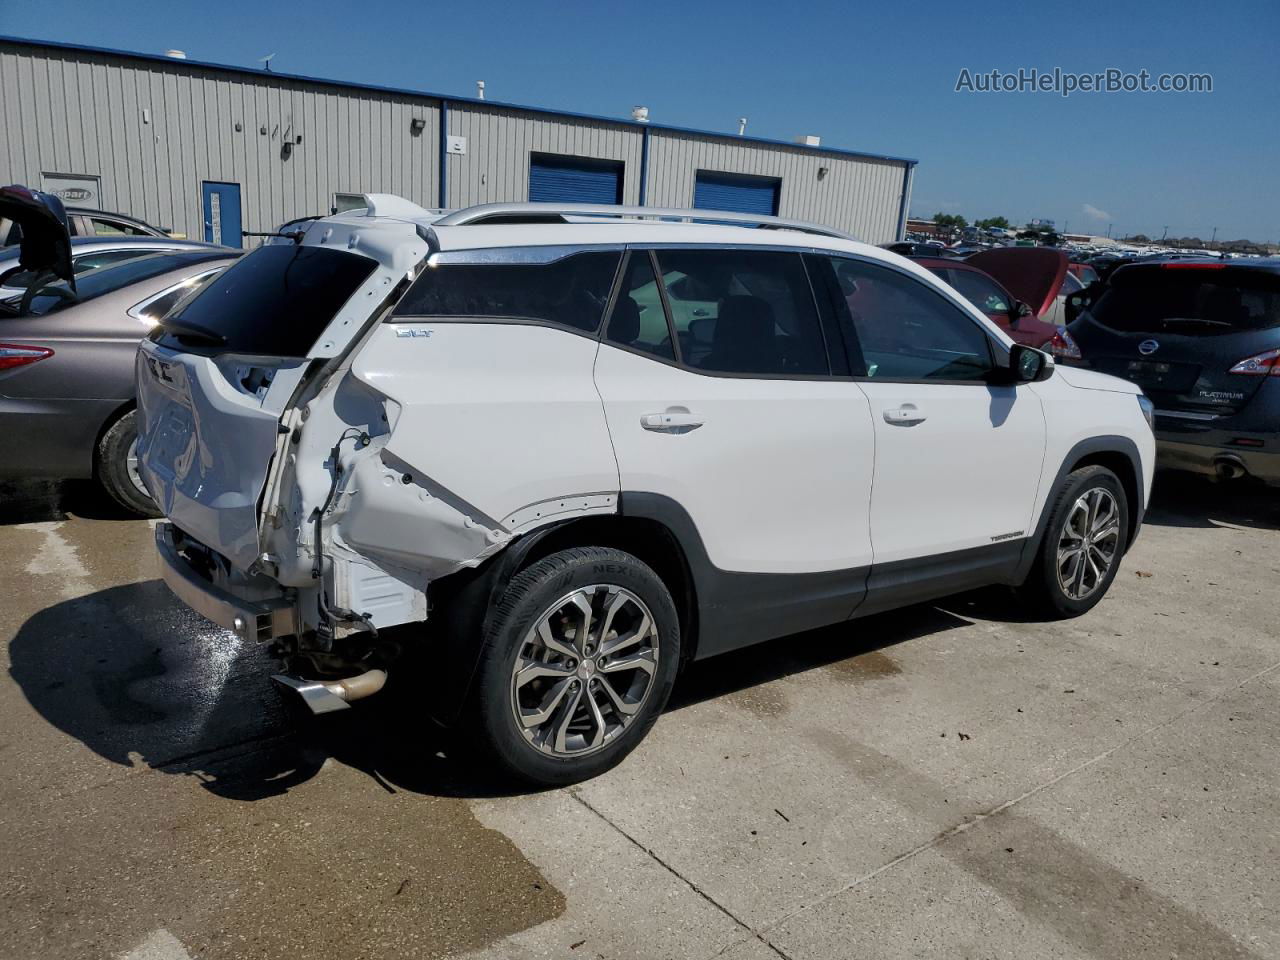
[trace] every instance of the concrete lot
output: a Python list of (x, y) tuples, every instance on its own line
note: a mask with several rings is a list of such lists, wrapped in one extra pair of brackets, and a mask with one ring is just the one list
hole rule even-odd
[(186, 612), (155, 579), (148, 523), (114, 518), (84, 487), (33, 484), (0, 488), (0, 760), (0, 958), (373, 957), (764, 958), (1280, 957), (1280, 496), (1189, 482), (1161, 482), (1149, 522), (1107, 599), (1089, 616), (1064, 624), (1022, 623), (1000, 593), (972, 595), (782, 641), (697, 666), (677, 687), (676, 702), (635, 756), (611, 774), (571, 790), (508, 796), (447, 755), (448, 745), (396, 704), (379, 704), (295, 726), (267, 684), (264, 655)]

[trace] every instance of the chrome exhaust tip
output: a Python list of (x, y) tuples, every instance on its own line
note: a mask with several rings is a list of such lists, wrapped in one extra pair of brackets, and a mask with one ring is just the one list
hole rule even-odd
[(317, 715), (349, 709), (351, 701), (365, 698), (379, 692), (387, 682), (387, 671), (379, 669), (374, 669), (353, 677), (327, 681), (310, 680), (287, 674), (275, 674), (271, 679), (281, 687), (296, 692), (313, 715)]
[(1225, 455), (1215, 459), (1213, 463), (1217, 478), (1223, 480), (1239, 479), (1247, 474), (1247, 470), (1243, 462), (1235, 456)]

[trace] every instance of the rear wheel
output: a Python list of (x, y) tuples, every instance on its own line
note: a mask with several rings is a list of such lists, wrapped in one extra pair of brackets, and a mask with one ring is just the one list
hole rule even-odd
[(1128, 505), (1122, 484), (1112, 471), (1094, 464), (1077, 470), (1069, 474), (1056, 496), (1034, 566), (1022, 589), (1023, 595), (1040, 614), (1057, 619), (1078, 616), (1090, 610), (1102, 599), (1115, 577), (1127, 543), (1128, 523)]
[(607, 548), (587, 547), (564, 550), (538, 561), (511, 580), (489, 623), (474, 693), (474, 724), (481, 745), (507, 774), (540, 785), (562, 785), (588, 779), (614, 766), (641, 741), (666, 704), (681, 656), (678, 619), (670, 593), (654, 571), (630, 554)]
[(96, 477), (103, 490), (119, 505), (130, 512), (147, 518), (160, 516), (155, 503), (144, 486), (138, 469), (136, 411), (129, 411), (108, 428), (99, 442), (96, 461)]

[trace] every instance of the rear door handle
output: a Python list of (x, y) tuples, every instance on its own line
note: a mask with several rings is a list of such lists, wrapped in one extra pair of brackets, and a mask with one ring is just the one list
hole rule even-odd
[(655, 432), (678, 433), (686, 433), (703, 425), (702, 419), (690, 413), (672, 412), (666, 412), (643, 415), (640, 419), (642, 428)]
[(890, 424), (901, 426), (912, 426), (925, 421), (927, 417), (914, 404), (905, 403), (896, 408), (883, 410), (883, 419)]

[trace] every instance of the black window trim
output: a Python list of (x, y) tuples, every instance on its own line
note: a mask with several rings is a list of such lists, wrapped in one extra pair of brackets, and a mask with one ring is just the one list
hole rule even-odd
[[(935, 289), (912, 273), (896, 266), (874, 258), (832, 250), (819, 250), (815, 252), (836, 259), (845, 259), (886, 269), (906, 278), (925, 288), (943, 302), (956, 309), (984, 334), (993, 371), (999, 369), (1001, 354), (1007, 359), (1011, 348), (998, 340), (987, 326), (972, 316), (969, 309), (977, 309), (966, 302), (962, 303), (944, 291)], [(849, 378), (856, 382), (931, 385), (969, 385), (989, 388), (997, 385), (989, 378), (955, 379), (866, 376), (853, 375)], [(861, 352), (860, 342), (857, 350)], [(857, 336), (855, 328), (852, 333)]]

